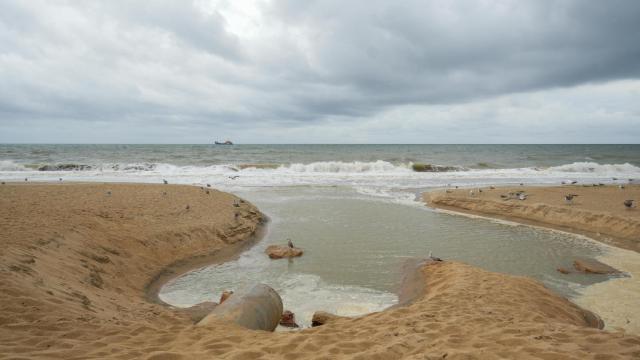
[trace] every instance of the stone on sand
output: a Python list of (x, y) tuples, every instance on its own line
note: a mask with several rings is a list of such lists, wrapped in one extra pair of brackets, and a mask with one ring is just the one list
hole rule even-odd
[(282, 315), (279, 323), (281, 326), (294, 328), (298, 328), (299, 326), (295, 321), (295, 314), (289, 310), (285, 310)]
[(313, 314), (312, 319), (312, 327), (315, 327), (323, 325), (333, 320), (340, 318), (341, 317), (324, 311), (317, 311)]

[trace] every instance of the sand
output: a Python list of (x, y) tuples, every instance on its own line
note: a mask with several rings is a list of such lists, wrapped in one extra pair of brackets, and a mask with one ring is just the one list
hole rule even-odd
[[(517, 187), (507, 188), (499, 187), (494, 189), (484, 188), (479, 193), (476, 189), (451, 189), (424, 193), (424, 199), (432, 207), (492, 217), (529, 224), (538, 225), (581, 234), (613, 246), (640, 252), (640, 208), (628, 209), (623, 205), (623, 200), (634, 199), (640, 203), (640, 185), (629, 185), (620, 190), (617, 186), (594, 186)], [(505, 200), (499, 196), (523, 190), (528, 196), (526, 200), (511, 199)], [(566, 204), (564, 198), (565, 194), (578, 194), (571, 204)], [(473, 190), (475, 195), (469, 194)]]
[(230, 257), (255, 240), (263, 216), (249, 203), (232, 206), (237, 197), (212, 190), (208, 194), (195, 187), (166, 185), (94, 184), (27, 185), (9, 184), (0, 187), (0, 242), (0, 358), (84, 359), (88, 358), (141, 359), (327, 359), (344, 358), (367, 359), (465, 359), (480, 358), (595, 359), (640, 358), (640, 337), (617, 331), (603, 331), (590, 326), (590, 314), (531, 279), (489, 272), (460, 263), (446, 261), (420, 267), (425, 290), (408, 305), (356, 318), (341, 318), (319, 327), (300, 331), (276, 333), (249, 330), (225, 323), (195, 326), (189, 315), (155, 301), (153, 294), (159, 283), (193, 266)]

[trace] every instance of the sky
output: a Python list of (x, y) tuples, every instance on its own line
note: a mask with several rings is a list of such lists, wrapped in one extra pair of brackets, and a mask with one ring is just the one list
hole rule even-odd
[(0, 0), (0, 143), (208, 143), (229, 138), (239, 143), (640, 143), (640, 1), (504, 0), (451, 1), (313, 0), (270, 1), (210, 0), (100, 1)]

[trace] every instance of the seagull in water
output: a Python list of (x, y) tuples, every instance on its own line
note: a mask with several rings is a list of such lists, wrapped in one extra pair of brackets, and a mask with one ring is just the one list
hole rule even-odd
[(635, 201), (633, 200), (626, 200), (625, 199), (624, 204), (627, 209), (631, 209), (635, 207)]
[(568, 194), (564, 196), (565, 202), (568, 204), (572, 204), (573, 199), (579, 195), (573, 194)]
[(235, 179), (239, 178), (239, 175), (232, 175), (234, 176), (230, 176), (228, 177), (232, 180), (236, 180)]
[(294, 246), (291, 240), (292, 239), (287, 239), (288, 241), (288, 247), (290, 248), (294, 248)]

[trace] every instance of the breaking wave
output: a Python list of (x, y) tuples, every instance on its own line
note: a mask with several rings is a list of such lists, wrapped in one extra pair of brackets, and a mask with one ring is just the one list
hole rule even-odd
[(589, 173), (602, 175), (624, 173), (640, 173), (640, 167), (638, 167), (628, 163), (620, 164), (601, 164), (594, 162), (574, 162), (574, 163), (551, 167), (546, 170), (550, 171), (580, 173)]

